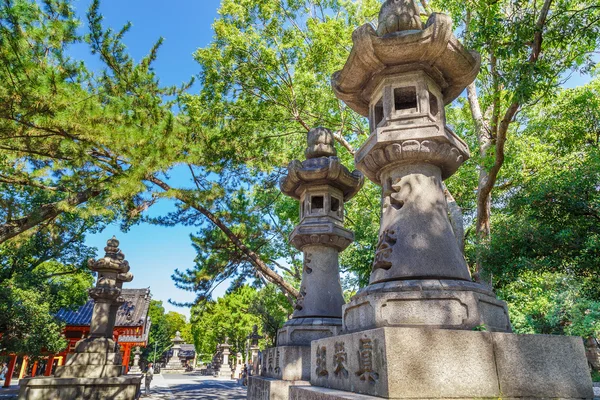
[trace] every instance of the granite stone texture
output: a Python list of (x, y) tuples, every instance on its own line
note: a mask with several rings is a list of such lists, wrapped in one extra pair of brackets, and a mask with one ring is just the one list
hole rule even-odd
[(580, 339), (539, 335), (520, 335), (500, 333), (424, 328), (381, 328), (313, 341), (311, 348), (311, 385), (373, 396), (396, 399), (421, 398), (441, 399), (446, 398), (496, 398), (515, 397), (540, 398), (592, 398), (591, 379), (586, 371), (587, 365), (582, 357), (583, 345)]
[(263, 353), (263, 368), (261, 375), (268, 378), (280, 379), (292, 381), (306, 381), (310, 380), (310, 346), (280, 346), (266, 349)]
[(142, 377), (140, 376), (119, 376), (121, 377), (103, 378), (29, 378), (20, 380), (20, 385), (19, 400), (77, 400), (81, 399), (90, 400), (127, 400), (136, 399), (138, 394)]
[(488, 331), (511, 332), (511, 328), (506, 303), (497, 299), (494, 293), (485, 286), (473, 282), (446, 280), (423, 279), (386, 282), (370, 285), (357, 293), (343, 308), (344, 332), (353, 332), (383, 327), (425, 327), (469, 330), (484, 326)]
[[(283, 327), (278, 332), (277, 344), (280, 346), (288, 346), (292, 345), (299, 346), (310, 346), (311, 341), (319, 338), (334, 336), (340, 333), (342, 325), (342, 318), (324, 318), (317, 317), (313, 318), (293, 318), (286, 322)], [(342, 309), (340, 305), (340, 314)]]
[(509, 397), (524, 397), (537, 398), (546, 397), (567, 398), (593, 398), (591, 378), (585, 356), (583, 342), (580, 337), (551, 335), (515, 335), (494, 333), (494, 338), (496, 362), (503, 395)]
[(259, 400), (288, 400), (289, 391), (290, 387), (294, 387), (311, 386), (307, 381), (292, 381), (276, 379), (259, 376), (253, 376), (249, 378), (248, 391), (248, 398)]

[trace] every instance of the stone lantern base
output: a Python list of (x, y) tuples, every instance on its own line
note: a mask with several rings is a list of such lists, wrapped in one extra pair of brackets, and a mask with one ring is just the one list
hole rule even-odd
[(497, 299), (494, 293), (487, 287), (481, 284), (469, 281), (430, 279), (415, 279), (411, 280), (385, 282), (373, 284), (361, 290), (343, 307), (344, 325), (344, 332), (348, 333), (384, 327), (420, 327), (427, 326), (433, 328), (471, 330), (483, 329), (495, 332), (512, 332), (506, 303)]
[(27, 378), (20, 381), (19, 400), (71, 400), (75, 399), (98, 400), (135, 400), (139, 392), (142, 379), (142, 375), (134, 375), (122, 376), (121, 356), (119, 352), (115, 351), (115, 343), (112, 339), (102, 338), (88, 338), (78, 342), (75, 353), (68, 356), (66, 365), (57, 367), (54, 377)]
[(288, 321), (278, 332), (278, 346), (264, 350), (261, 376), (253, 376), (249, 378), (248, 395), (248, 400), (288, 400), (288, 389), (292, 386), (305, 386), (309, 385), (311, 370), (311, 342), (316, 339), (336, 336), (340, 333), (342, 325), (341, 318), (296, 318)]
[(508, 333), (424, 328), (406, 328), (393, 327), (374, 329), (313, 341), (311, 347), (311, 387), (290, 387), (290, 400), (329, 399), (366, 399), (374, 396), (392, 399), (433, 399), (518, 398), (541, 399), (552, 398), (575, 399), (593, 399), (592, 385), (581, 338), (549, 335), (520, 335)]
[(137, 395), (139, 393), (142, 376), (124, 376), (108, 378), (27, 378), (20, 381), (20, 385), (19, 400), (72, 400), (76, 399), (97, 400), (133, 400), (138, 398)]

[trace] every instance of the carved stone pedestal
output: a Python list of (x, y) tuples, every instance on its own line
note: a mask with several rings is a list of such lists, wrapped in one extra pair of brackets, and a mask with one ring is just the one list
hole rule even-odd
[(424, 327), (455, 329), (476, 329), (485, 326), (487, 331), (510, 332), (511, 328), (506, 303), (497, 299), (494, 293), (485, 286), (474, 282), (453, 280), (424, 279), (384, 282), (370, 285), (357, 293), (343, 308), (344, 324), (345, 332), (353, 332), (383, 327)]
[[(507, 333), (423, 328), (381, 328), (312, 341), (312, 349), (311, 389), (293, 388), (291, 399), (310, 399), (320, 392), (315, 386), (366, 395), (395, 399), (423, 399), (528, 398), (533, 399), (556, 398), (584, 399), (593, 397), (591, 380), (584, 357), (584, 348), (581, 338), (546, 335), (519, 335)], [(351, 398), (348, 394), (323, 391), (321, 398)]]

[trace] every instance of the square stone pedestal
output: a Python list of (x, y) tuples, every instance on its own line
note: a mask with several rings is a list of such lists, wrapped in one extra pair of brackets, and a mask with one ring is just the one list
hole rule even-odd
[[(311, 385), (366, 395), (395, 399), (498, 398), (529, 398), (533, 399), (552, 398), (593, 399), (592, 384), (581, 338), (549, 335), (519, 335), (507, 333), (423, 328), (393, 328), (375, 329), (312, 341), (311, 349)], [(348, 394), (313, 389), (293, 388), (293, 399), (311, 399), (321, 393), (320, 398), (335, 398), (346, 399), (355, 398)]]
[(51, 377), (43, 378), (27, 378), (20, 380), (19, 385), (20, 385), (19, 400), (73, 400), (77, 399), (94, 400), (132, 400), (137, 398), (140, 388), (142, 377), (139, 375), (135, 376), (125, 376), (105, 378), (55, 378)]
[(248, 399), (265, 400), (288, 400), (290, 387), (310, 387), (310, 383), (307, 381), (296, 380), (298, 381), (290, 381), (259, 376), (254, 376), (249, 378), (248, 393)]

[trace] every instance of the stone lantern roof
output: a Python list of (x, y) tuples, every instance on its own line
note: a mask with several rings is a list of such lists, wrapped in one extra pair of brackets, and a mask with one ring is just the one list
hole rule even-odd
[(307, 159), (301, 162), (297, 160), (292, 161), (288, 166), (288, 173), (280, 182), (281, 192), (299, 201), (307, 186), (315, 186), (321, 184), (329, 185), (338, 189), (343, 193), (344, 201), (350, 200), (360, 189), (364, 182), (364, 176), (358, 171), (351, 172), (339, 161), (333, 142), (333, 136), (327, 129), (319, 127), (310, 131), (308, 135), (308, 147), (305, 153)]
[(384, 78), (389, 75), (418, 70), (424, 71), (440, 86), (444, 104), (448, 104), (458, 97), (465, 87), (474, 80), (480, 70), (480, 57), (477, 52), (466, 50), (453, 34), (451, 17), (436, 13), (431, 14), (423, 29), (417, 13), (416, 19), (412, 8), (413, 2), (401, 2), (400, 6), (389, 1), (382, 7), (379, 19), (379, 26), (377, 32), (370, 23), (363, 25), (353, 33), (353, 47), (345, 65), (342, 70), (335, 73), (332, 78), (332, 87), (337, 97), (342, 100), (352, 109), (363, 116), (369, 116), (369, 105), (373, 92)]

